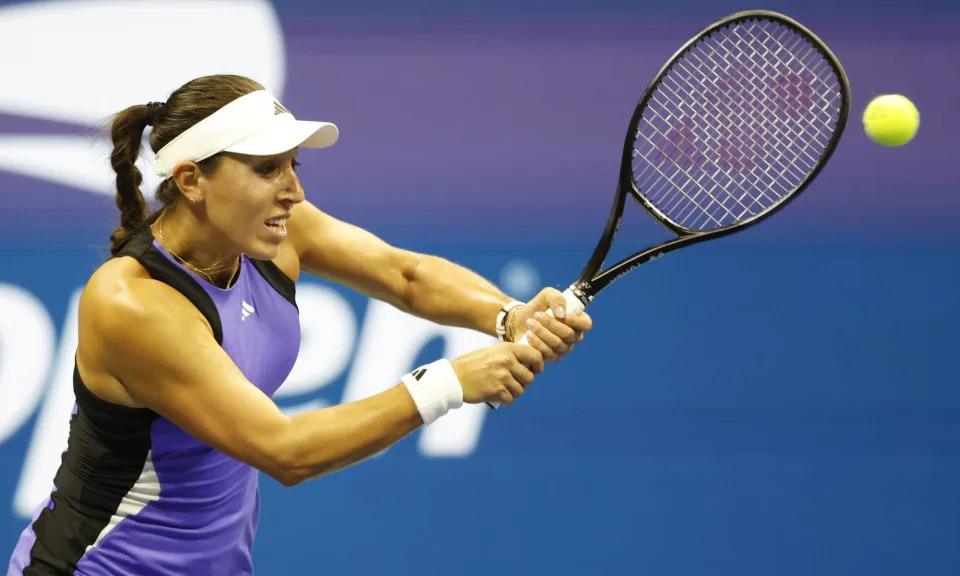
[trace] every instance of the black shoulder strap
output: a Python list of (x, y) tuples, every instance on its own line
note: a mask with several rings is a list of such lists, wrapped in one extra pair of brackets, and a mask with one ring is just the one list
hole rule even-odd
[(147, 269), (152, 278), (167, 284), (183, 294), (204, 316), (210, 324), (217, 343), (222, 345), (223, 335), (221, 322), (218, 311), (212, 299), (194, 278), (174, 264), (153, 245), (153, 236), (149, 226), (145, 226), (142, 230), (137, 232), (121, 249), (115, 257), (131, 256)]
[(250, 259), (251, 263), (261, 275), (275, 290), (296, 307), (297, 307), (295, 296), (295, 283), (278, 267), (271, 261)]

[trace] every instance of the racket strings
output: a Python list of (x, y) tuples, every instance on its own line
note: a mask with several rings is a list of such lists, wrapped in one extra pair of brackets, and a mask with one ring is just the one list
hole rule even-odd
[[(720, 147), (720, 157), (723, 162), (732, 167), (734, 172), (739, 172), (749, 167), (749, 162), (740, 162), (739, 158), (745, 156), (749, 158), (750, 153), (755, 156), (760, 155), (755, 151), (750, 151), (742, 142), (737, 142), (735, 147), (728, 144), (724, 149), (723, 144), (717, 143)], [(750, 114), (749, 110), (745, 111), (741, 109), (738, 114), (740, 122), (748, 126), (747, 130), (741, 131), (746, 133), (747, 139), (754, 135), (776, 135), (778, 140), (783, 140), (784, 133), (778, 133), (769, 126), (761, 126), (765, 123), (762, 118), (758, 122), (755, 114)], [(756, 88), (756, 86), (743, 86), (743, 79), (747, 75), (735, 76), (728, 78), (728, 88), (738, 95), (743, 95), (748, 90)], [(772, 176), (769, 167), (760, 166), (773, 183), (784, 178), (785, 172), (791, 167), (781, 165), (777, 175)], [(743, 211), (744, 205), (742, 193), (737, 199), (739, 206), (733, 207), (742, 211), (733, 217), (742, 218), (747, 212)], [(754, 144), (755, 147), (764, 146), (775, 151), (775, 143), (768, 140), (759, 144)], [(697, 213), (694, 207), (702, 207), (699, 201), (688, 204), (688, 213), (693, 214)], [(771, 204), (769, 196), (762, 194), (763, 199), (768, 201), (760, 204), (759, 210)], [(686, 225), (691, 226), (689, 220), (683, 217), (688, 214), (680, 214), (680, 218)], [(754, 201), (750, 203), (752, 209), (760, 198), (752, 197)], [(714, 196), (712, 188), (707, 190), (709, 196)], [(782, 110), (788, 106), (778, 104), (778, 108)], [(666, 209), (673, 209), (674, 206), (667, 205)], [(716, 218), (712, 218), (712, 223), (716, 223)], [(715, 182), (713, 189), (720, 183)], [(762, 124), (758, 129), (757, 123)], [(731, 214), (724, 214), (725, 217)], [(796, 82), (791, 85), (796, 86)], [(677, 198), (678, 202), (682, 198)]]
[(829, 145), (838, 122), (842, 96), (840, 81), (827, 60), (804, 36), (781, 24), (755, 19), (726, 27), (697, 42), (676, 62), (654, 90), (637, 125), (633, 154), (633, 175), (638, 189), (662, 216), (689, 230), (705, 230), (731, 225), (767, 211), (798, 187), (818, 162)]
[[(721, 162), (731, 166), (734, 172), (740, 172), (751, 167), (751, 156), (756, 157), (760, 155), (759, 148), (765, 147), (769, 150), (776, 150), (776, 141), (784, 141), (784, 135), (762, 117), (758, 118), (755, 112), (748, 107), (739, 107), (735, 101), (728, 106), (727, 115), (732, 112), (737, 117), (733, 122), (729, 117), (725, 120), (733, 127), (746, 127), (737, 134), (735, 130), (730, 139), (722, 143), (714, 143), (719, 146)], [(743, 100), (754, 90), (763, 87), (758, 85), (756, 79), (761, 76), (754, 71), (738, 72), (739, 68), (732, 68), (734, 74), (729, 74), (714, 86), (705, 85), (699, 88), (714, 88), (717, 92), (724, 90)], [(751, 196), (750, 207), (736, 216), (737, 219), (745, 217), (757, 204), (761, 210), (773, 203), (768, 195), (763, 193), (761, 188), (761, 197)], [(698, 70), (707, 67), (718, 68), (718, 62), (712, 57), (709, 62), (698, 62), (692, 59)], [(730, 39), (725, 37), (724, 42), (729, 45), (720, 47), (731, 53), (746, 51), (742, 46), (729, 46)], [(789, 166), (781, 165), (778, 175), (771, 178), (773, 184), (783, 177)], [(770, 177), (770, 168), (759, 165), (766, 175)], [(753, 141), (752, 151), (744, 141)], [(743, 207), (743, 194), (740, 195), (738, 204)], [(687, 226), (691, 225), (681, 214), (681, 219)], [(787, 108), (778, 102), (777, 109)], [(742, 39), (736, 39), (735, 44), (742, 44)], [(714, 112), (721, 111), (719, 105)], [(763, 142), (756, 142), (760, 136)], [(695, 215), (695, 210), (688, 210)]]
[[(744, 154), (744, 146), (738, 142), (739, 146), (735, 149), (728, 144), (726, 150), (720, 145), (721, 155), (720, 153), (721, 160), (732, 166), (735, 171), (740, 171), (748, 166), (745, 162), (738, 162), (736, 158), (732, 159), (738, 164), (734, 166), (730, 159), (732, 149), (734, 155), (739, 154)], [(734, 75), (724, 80), (723, 84), (713, 87), (716, 88), (720, 88), (725, 87), (734, 91), (739, 95), (744, 94), (747, 89), (742, 84), (742, 79), (746, 77), (746, 74), (741, 74), (740, 76)], [(695, 213), (694, 206), (702, 209), (702, 205), (698, 202), (692, 202), (688, 208), (690, 212)], [(742, 217), (744, 212), (738, 215), (734, 215), (730, 210), (724, 210), (728, 213), (724, 216), (732, 216), (735, 218)], [(741, 110), (739, 116), (739, 121), (742, 123), (751, 121), (746, 119), (742, 114), (743, 110)], [(769, 128), (766, 128), (767, 131), (753, 130), (754, 134), (765, 134), (769, 133)], [(737, 198), (739, 206), (741, 210), (745, 207), (742, 201), (742, 194), (741, 197)], [(688, 227), (690, 223), (683, 218), (681, 213), (681, 218)], [(711, 192), (713, 190), (707, 190), (708, 196), (714, 196)], [(770, 141), (762, 143), (768, 146), (772, 144)], [(697, 66), (697, 68), (704, 68), (702, 63)], [(711, 218), (712, 222), (716, 223), (717, 219), (715, 218)], [(668, 210), (673, 208), (673, 206), (665, 206)], [(755, 117), (752, 119), (754, 124), (757, 122)], [(715, 182), (714, 188), (720, 183)], [(728, 46), (727, 51), (732, 51)], [(681, 189), (681, 191), (685, 193), (685, 190)], [(690, 89), (689, 85), (685, 88)], [(717, 109), (712, 112), (716, 113)], [(751, 87), (756, 89), (756, 86)], [(703, 86), (700, 87), (702, 90)]]
[[(765, 120), (762, 116), (758, 118), (755, 109), (742, 108), (738, 111), (734, 110), (737, 106), (735, 102), (728, 107), (727, 113), (720, 109), (721, 102), (711, 112), (724, 118), (732, 133), (727, 139), (715, 135), (714, 145), (719, 147), (721, 163), (730, 166), (734, 172), (741, 172), (752, 167), (753, 159), (762, 156), (756, 149), (765, 148), (774, 153), (766, 167), (758, 161), (756, 167), (769, 177), (768, 185), (775, 188), (791, 165), (776, 162), (782, 156), (777, 153), (777, 143), (784, 141), (784, 134), (780, 132), (780, 127)], [(742, 101), (748, 101), (751, 91), (763, 89), (763, 85), (757, 85), (757, 78), (762, 75), (762, 70), (758, 75), (749, 70), (745, 73), (737, 72), (721, 79), (721, 84), (717, 86), (700, 85), (698, 89), (716, 89), (730, 92)], [(751, 214), (754, 208), (764, 209), (774, 204), (787, 190), (782, 190), (772, 198), (765, 193), (763, 188), (757, 188), (760, 198), (749, 194), (750, 190), (739, 186), (741, 194), (737, 199), (739, 206), (745, 209), (734, 218), (738, 221)], [(721, 68), (724, 64), (712, 58), (710, 62), (698, 62), (696, 68), (700, 70), (710, 67)], [(743, 47), (733, 47), (729, 46), (722, 47), (731, 53), (745, 52)], [(781, 172), (775, 177), (770, 177), (770, 167), (779, 167)], [(743, 204), (744, 196), (750, 196), (749, 208)], [(690, 54), (694, 62), (697, 54)], [(745, 127), (738, 132), (737, 127)]]
[[(826, 125), (831, 119), (831, 111), (836, 109), (839, 100), (822, 100), (821, 115), (804, 114), (805, 109), (812, 110), (816, 93), (834, 93), (839, 83), (828, 87), (822, 79), (833, 74), (826, 60), (806, 40), (795, 34), (790, 34), (784, 27), (780, 37), (767, 36), (774, 44), (770, 47), (788, 58), (782, 63), (775, 60), (770, 52), (766, 53), (765, 65), (757, 69), (757, 75), (774, 88), (770, 93), (772, 104), (780, 114), (792, 114), (799, 123), (806, 122), (804, 126), (781, 124), (789, 130), (794, 127), (793, 134), (799, 138), (815, 137), (825, 148), (833, 134), (821, 130), (821, 125)], [(766, 39), (758, 32), (759, 26), (749, 26), (742, 30), (749, 38), (738, 35), (724, 38), (722, 42), (730, 42), (733, 37), (737, 45), (729, 50), (741, 49), (746, 54), (750, 48), (744, 44), (752, 40), (761, 44)], [(818, 88), (803, 76), (791, 70), (794, 63), (815, 83), (820, 83)], [(814, 164), (818, 158), (811, 157), (805, 148), (797, 148)], [(748, 97), (744, 89), (738, 94), (745, 99)], [(754, 88), (763, 88), (754, 83)], [(803, 56), (797, 59), (798, 52)], [(784, 41), (785, 36), (791, 44)], [(779, 75), (773, 76), (774, 71)]]

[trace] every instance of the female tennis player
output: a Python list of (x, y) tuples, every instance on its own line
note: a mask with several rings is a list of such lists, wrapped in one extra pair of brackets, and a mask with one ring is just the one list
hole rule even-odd
[[(371, 234), (327, 215), (305, 201), (296, 170), (299, 149), (330, 147), (339, 135), (333, 123), (299, 121), (258, 83), (238, 76), (209, 76), (190, 81), (161, 103), (133, 106), (117, 114), (112, 123), (113, 154), (121, 226), (111, 236), (113, 256), (92, 275), (81, 296), (74, 384), (76, 399), (68, 443), (49, 498), (20, 537), (7, 574), (162, 575), (252, 574), (251, 550), (258, 519), (258, 469), (289, 486), (351, 465), (376, 453), (465, 402), (512, 404), (544, 366), (568, 353), (591, 326), (589, 315), (564, 315), (562, 293), (548, 288), (527, 304), (515, 302), (474, 273), (445, 260), (392, 247)], [(367, 399), (289, 417), (269, 399), (291, 371), (299, 349), (299, 325), (294, 283), (304, 271), (338, 282), (432, 321), (496, 334), (506, 341), (448, 361), (441, 359), (398, 377), (398, 385)], [(156, 194), (163, 206), (151, 213), (139, 189), (142, 177), (135, 165), (147, 125), (161, 183)], [(531, 346), (511, 342), (527, 332)], [(557, 319), (542, 313), (551, 307)]]

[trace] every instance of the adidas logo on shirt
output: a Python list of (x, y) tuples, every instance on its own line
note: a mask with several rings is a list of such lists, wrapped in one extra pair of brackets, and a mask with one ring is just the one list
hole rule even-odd
[(242, 301), (242, 309), (241, 316), (242, 316), (241, 320), (245, 321), (250, 315), (255, 313), (255, 308), (250, 304), (245, 301)]

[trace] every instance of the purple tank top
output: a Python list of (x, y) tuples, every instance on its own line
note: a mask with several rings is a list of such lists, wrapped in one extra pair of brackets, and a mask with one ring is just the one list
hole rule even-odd
[[(71, 439), (51, 497), (23, 533), (12, 558), (7, 575), (31, 574), (33, 566), (46, 572), (59, 565), (61, 572), (94, 576), (120, 574), (161, 575), (231, 575), (253, 573), (251, 553), (259, 512), (258, 471), (250, 466), (208, 447), (155, 413), (107, 404), (86, 391), (76, 374), (78, 405), (71, 422)], [(143, 253), (153, 252), (152, 269), (174, 276), (173, 287), (190, 285), (184, 273), (192, 279), (193, 299), (213, 324), (218, 315), (223, 348), (251, 383), (270, 397), (288, 376), (296, 360), (300, 341), (298, 311), (293, 300), (293, 283), (271, 263), (242, 258), (238, 278), (229, 289), (216, 288), (178, 263), (151, 237), (150, 246), (143, 245)], [(74, 437), (98, 437), (87, 429), (109, 427), (116, 421), (118, 443), (91, 448)], [(76, 525), (72, 546), (65, 546), (59, 524)], [(197, 284), (209, 299), (198, 295)]]

